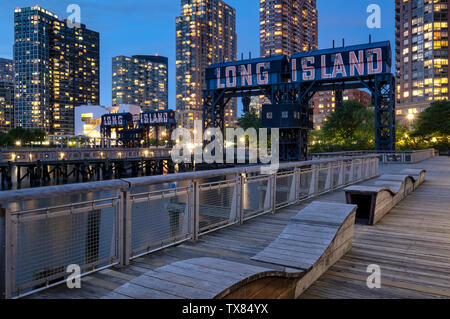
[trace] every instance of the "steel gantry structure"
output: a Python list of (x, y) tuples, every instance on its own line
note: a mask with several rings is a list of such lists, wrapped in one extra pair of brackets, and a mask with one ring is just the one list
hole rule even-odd
[(342, 105), (342, 91), (349, 89), (362, 88), (371, 92), (373, 105), (375, 110), (375, 139), (376, 151), (395, 150), (395, 76), (390, 72), (392, 57), (390, 42), (382, 42), (294, 54), (291, 58), (284, 55), (216, 64), (212, 65), (206, 69), (206, 88), (203, 93), (204, 104), (203, 109), (203, 130), (213, 127), (220, 128), (224, 134), (224, 111), (227, 104), (232, 98), (243, 98), (244, 110), (248, 109), (251, 96), (265, 95), (270, 101), (271, 105), (264, 105), (261, 114), (264, 128), (280, 128), (280, 161), (307, 160), (308, 131), (312, 129), (312, 109), (310, 101), (317, 91), (336, 91), (336, 106)]

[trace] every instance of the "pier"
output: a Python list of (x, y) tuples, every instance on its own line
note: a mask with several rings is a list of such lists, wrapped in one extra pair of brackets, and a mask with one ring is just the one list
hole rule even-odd
[[(96, 238), (95, 243), (83, 240), (72, 247), (70, 259), (83, 263), (82, 289), (68, 289), (64, 282), (65, 274), (63, 265), (70, 262), (59, 257), (65, 250), (63, 243), (70, 243), (70, 234), (52, 234), (62, 238), (57, 251), (53, 251), (53, 265), (37, 264), (33, 270), (25, 266), (23, 257), (27, 247), (37, 249), (34, 254), (45, 253), (50, 246), (46, 246), (46, 236), (42, 237), (39, 244), (27, 241), (19, 231), (14, 232), (19, 244), (19, 251), (5, 251), (22, 273), (16, 275), (17, 281), (7, 283), (11, 297), (39, 298), (102, 298), (124, 285), (147, 273), (175, 263), (200, 258), (211, 258), (254, 266), (269, 266), (251, 259), (278, 238), (293, 217), (313, 201), (321, 201), (339, 204), (345, 203), (344, 186), (370, 183), (371, 179), (382, 174), (394, 174), (405, 168), (423, 168), (428, 171), (424, 184), (401, 202), (375, 226), (355, 224), (352, 249), (320, 276), (299, 298), (449, 298), (450, 284), (448, 277), (448, 264), (450, 260), (447, 198), (450, 191), (450, 161), (448, 157), (436, 157), (414, 164), (380, 164), (377, 156), (367, 155), (287, 164), (283, 164), (275, 175), (260, 176), (256, 168), (237, 168), (225, 170), (179, 174), (171, 180), (175, 185), (170, 186), (164, 176), (158, 176), (83, 184), (84, 191), (93, 194), (75, 203), (57, 205), (40, 209), (27, 209), (27, 205), (5, 204), (5, 197), (0, 197), (5, 213), (14, 216), (12, 223), (43, 222), (72, 219), (71, 232), (84, 232), (82, 238)], [(368, 289), (366, 283), (367, 267), (372, 264), (380, 265), (382, 273), (382, 285), (380, 289)], [(34, 200), (31, 190), (9, 191), (9, 202), (18, 202), (22, 195)], [(52, 198), (51, 187), (42, 187), (40, 197)], [(70, 194), (77, 185), (65, 185), (61, 193)], [(73, 220), (73, 214), (84, 214), (87, 218), (82, 222)], [(120, 218), (130, 210), (131, 225)], [(91, 236), (79, 226), (90, 225)], [(218, 174), (227, 177), (219, 181), (211, 179)], [(149, 189), (148, 185), (160, 185), (160, 189)], [(99, 231), (92, 233), (94, 225), (99, 225)], [(130, 233), (121, 235), (122, 226)], [(106, 232), (101, 231), (107, 225), (112, 228)]]

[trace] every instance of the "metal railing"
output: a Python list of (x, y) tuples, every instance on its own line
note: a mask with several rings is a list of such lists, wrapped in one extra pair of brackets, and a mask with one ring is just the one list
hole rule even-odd
[(280, 164), (278, 171), (267, 174), (262, 173), (261, 166), (246, 167), (136, 178), (0, 192), (1, 211), (0, 215), (1, 225), (1, 290), (5, 298), (18, 298), (62, 283), (68, 278), (67, 267), (73, 264), (79, 265), (83, 275), (116, 265), (126, 265), (136, 258), (190, 240), (196, 240), (201, 236), (228, 226), (242, 223), (263, 214), (275, 213), (277, 209), (298, 203), (345, 186), (379, 176), (379, 157), (375, 155), (360, 156)]
[(378, 154), (382, 163), (386, 163), (413, 164), (426, 160), (435, 156), (437, 152), (433, 149), (424, 149), (426, 150), (402, 151), (372, 151), (368, 150), (362, 151), (356, 151), (324, 153), (316, 153), (310, 154), (310, 159), (321, 159), (332, 158), (342, 156), (362, 156), (370, 154)]
[(161, 158), (170, 156), (170, 149), (162, 147), (150, 147), (148, 148), (108, 148), (86, 149), (64, 148), (59, 149), (55, 148), (31, 149), (4, 149), (0, 150), (0, 162), (19, 162), (21, 163), (41, 161), (41, 162), (58, 161), (66, 160), (67, 161), (89, 160), (100, 159), (114, 159), (137, 158)]

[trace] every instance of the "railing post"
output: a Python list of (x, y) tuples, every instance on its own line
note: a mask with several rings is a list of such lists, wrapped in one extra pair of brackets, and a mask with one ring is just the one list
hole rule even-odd
[(235, 182), (234, 190), (233, 195), (233, 200), (231, 210), (230, 219), (234, 218), (241, 224), (243, 224), (244, 217), (243, 216), (242, 195), (243, 193), (243, 182), (244, 178), (242, 174), (235, 174), (234, 178)]
[(272, 177), (271, 182), (272, 180), (271, 189), (271, 194), (272, 214), (275, 214), (276, 212), (276, 193), (277, 195), (276, 184), (277, 184), (276, 181), (277, 174), (275, 171), (272, 175)]
[(344, 161), (340, 161), (339, 167), (339, 171), (338, 186), (340, 187), (344, 185), (345, 183), (345, 174), (346, 166)]
[(349, 177), (349, 184), (352, 184), (354, 181), (355, 180), (354, 175), (354, 159), (351, 159), (351, 163)]
[(372, 178), (373, 177), (379, 176), (379, 168), (380, 160), (377, 156), (377, 158), (375, 158), (373, 169), (373, 174)]
[(120, 247), (121, 255), (121, 266), (125, 266), (130, 264), (131, 252), (131, 243), (132, 221), (132, 208), (130, 194), (130, 190), (128, 189), (122, 191), (121, 198), (122, 202), (121, 221), (121, 225), (120, 229), (121, 233)]
[(200, 193), (200, 186), (199, 181), (193, 181), (193, 200), (192, 221), (192, 228), (193, 232), (192, 235), (192, 239), (193, 241), (197, 241), (199, 236), (199, 228), (200, 206)]
[(369, 158), (364, 160), (364, 179), (366, 179), (370, 178), (370, 167), (371, 159)]
[(5, 233), (6, 233), (5, 209), (4, 209), (0, 207), (0, 277), (1, 275), (0, 282), (0, 299), (6, 299), (5, 289), (6, 269), (5, 271), (6, 261), (6, 245), (5, 241), (6, 237)]
[(293, 201), (296, 203), (298, 203), (300, 199), (300, 190), (301, 184), (300, 186), (301, 180), (301, 169), (298, 167), (297, 166), (294, 170), (293, 183), (293, 187), (291, 187), (291, 189), (293, 188), (293, 193), (294, 191), (293, 197)]
[(358, 160), (357, 177), (357, 181), (360, 181), (362, 178), (362, 172), (364, 160), (361, 158), (362, 159)]
[(333, 185), (333, 163), (331, 162), (328, 163), (327, 175), (325, 185), (325, 190), (331, 190)]
[(245, 216), (244, 215), (243, 198), (245, 181), (247, 176), (244, 172), (243, 174), (239, 174), (239, 176), (237, 180), (239, 184), (238, 185), (238, 191), (239, 189), (238, 198), (238, 211), (239, 221), (241, 225), (242, 223), (243, 225)]
[(13, 218), (9, 209), (5, 209), (5, 244), (4, 275), (4, 299), (10, 299), (15, 289), (16, 273), (16, 258), (17, 236), (17, 217), (15, 217), (16, 221), (16, 225), (13, 224)]
[(272, 203), (273, 198), (272, 193), (272, 175), (270, 175), (269, 177), (268, 175), (266, 190), (264, 201), (264, 205), (263, 206), (264, 210), (268, 209), (272, 209), (273, 206)]
[[(317, 194), (318, 192), (318, 184), (319, 172), (318, 165), (312, 165), (311, 168), (311, 178), (309, 194), (310, 197)], [(320, 169), (320, 164), (319, 167)]]
[(7, 254), (6, 235), (6, 209), (0, 208), (0, 235), (1, 235), (0, 240), (0, 277), (1, 275), (0, 284), (0, 299), (6, 299), (6, 286), (7, 270), (6, 272), (7, 261), (5, 257)]

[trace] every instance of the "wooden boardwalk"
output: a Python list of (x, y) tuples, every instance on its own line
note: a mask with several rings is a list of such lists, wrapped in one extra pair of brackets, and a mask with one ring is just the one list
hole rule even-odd
[[(302, 298), (450, 298), (450, 211), (449, 207), (450, 187), (450, 157), (439, 157), (414, 165), (382, 165), (381, 173), (394, 173), (406, 168), (427, 168), (426, 181), (422, 186), (403, 201), (389, 214), (375, 226), (356, 225), (352, 250), (332, 267), (314, 284), (309, 288)], [(203, 236), (195, 243), (190, 242), (136, 259), (127, 267), (104, 270), (85, 277), (82, 281), (82, 288), (71, 290), (62, 285), (33, 295), (27, 298), (101, 298), (120, 286), (149, 271), (182, 260), (201, 257), (213, 257), (262, 267), (269, 266), (251, 259), (279, 236), (291, 218), (311, 202), (304, 202), (299, 205), (283, 209), (276, 214), (258, 217), (242, 225), (237, 225)], [(381, 267), (381, 289), (370, 289), (366, 287), (367, 265), (376, 264)], [(340, 190), (314, 199), (331, 202), (345, 203), (345, 193)], [(273, 270), (276, 266), (270, 265)]]
[[(408, 168), (418, 167), (427, 169), (425, 183), (399, 204), (375, 226), (365, 226), (357, 225), (352, 250), (332, 267), (317, 281), (309, 289), (301, 298), (450, 298), (450, 157), (439, 157), (417, 164), (408, 166)], [(368, 274), (366, 270), (369, 264), (378, 264), (381, 268), (381, 289), (369, 289), (366, 284)], [(384, 173), (393, 173), (398, 169), (395, 165), (383, 166)]]

